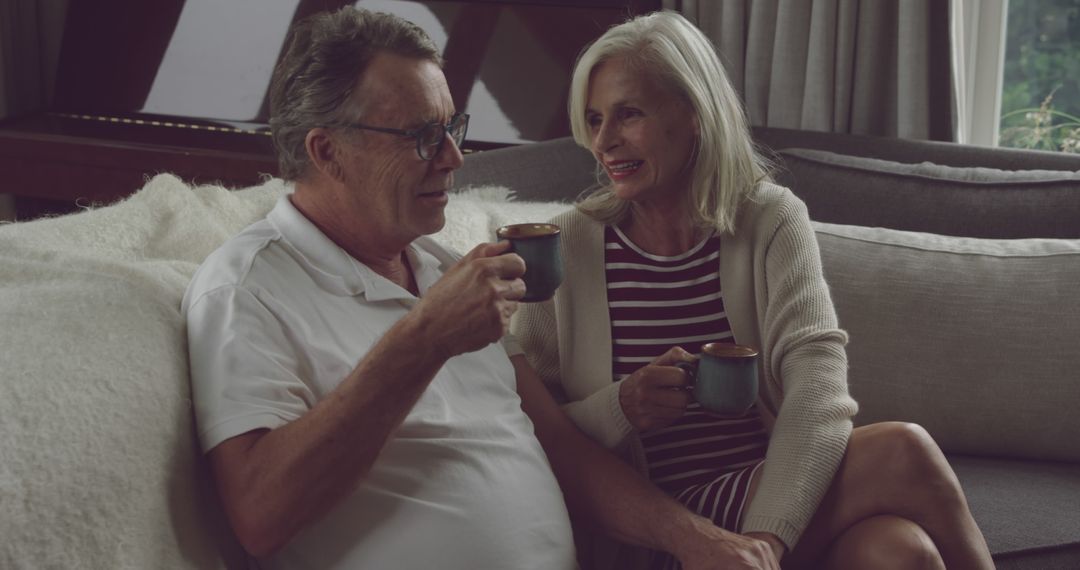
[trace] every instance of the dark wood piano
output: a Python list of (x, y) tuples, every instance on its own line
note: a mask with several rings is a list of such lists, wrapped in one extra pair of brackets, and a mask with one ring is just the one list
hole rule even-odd
[[(234, 2), (211, 0), (106, 0), (99, 2), (73, 2), (69, 5), (52, 101), (46, 110), (0, 122), (0, 194), (15, 195), (18, 219), (72, 211), (80, 205), (107, 204), (131, 194), (156, 172), (173, 172), (187, 181), (241, 187), (258, 183), (263, 174), (275, 175), (277, 168), (267, 124), (269, 79), (290, 23), (316, 12), (350, 3), (330, 0), (269, 0)], [(356, 1), (359, 7), (395, 12), (421, 25), (444, 50), (447, 76), (456, 104), (472, 114), (467, 152), (558, 137), (569, 134), (565, 113), (568, 78), (576, 54), (590, 40), (627, 15), (659, 9), (660, 0), (380, 1)]]

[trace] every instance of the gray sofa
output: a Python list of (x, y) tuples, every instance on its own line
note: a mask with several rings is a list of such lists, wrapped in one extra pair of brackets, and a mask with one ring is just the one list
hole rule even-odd
[[(775, 178), (805, 200), (817, 233), (824, 267), (842, 327), (849, 331), (850, 387), (861, 407), (857, 425), (886, 420), (916, 421), (928, 429), (948, 455), (1000, 569), (1080, 569), (1080, 423), (1075, 412), (1080, 405), (1080, 229), (1080, 156), (930, 142), (757, 128), (753, 136), (776, 165)], [(570, 201), (595, 181), (593, 158), (567, 138), (469, 155), (457, 177), (457, 187), (505, 185), (522, 201)]]
[[(758, 139), (777, 151), (778, 177), (806, 199), (816, 227), (826, 273), (841, 323), (850, 333), (850, 389), (860, 403), (859, 424), (890, 419), (915, 421), (927, 427), (950, 456), (1001, 569), (1080, 568), (1080, 424), (1077, 418), (1080, 322), (1080, 190), (1073, 171), (1080, 169), (1078, 157), (785, 131), (758, 131)], [(289, 187), (277, 178), (244, 190), (190, 185), (163, 173), (122, 202), (68, 216), (0, 226), (0, 569), (50, 568), (244, 568), (248, 566), (223, 517), (196, 441), (190, 398), (185, 326), (179, 310), (184, 288), (201, 261), (222, 242), (266, 214)], [(499, 224), (546, 219), (569, 206), (549, 202), (573, 198), (593, 181), (592, 157), (565, 139), (469, 155), (458, 177), (458, 186), (506, 186), (516, 190), (518, 202), (506, 202), (502, 187), (458, 193), (447, 207), (447, 225), (436, 238), (461, 251), (488, 239)], [(1058, 172), (1009, 172), (888, 164), (880, 160), (1018, 169), (1050, 168)], [(1054, 239), (991, 239), (1035, 236)]]

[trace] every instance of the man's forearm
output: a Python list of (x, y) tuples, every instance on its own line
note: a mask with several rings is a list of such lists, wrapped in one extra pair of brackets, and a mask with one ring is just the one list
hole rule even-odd
[[(549, 456), (572, 513), (589, 518), (607, 534), (623, 542), (670, 552), (677, 551), (680, 538), (693, 533), (702, 525), (712, 526), (712, 522), (693, 513), (649, 483), (629, 466), (595, 443), (581, 435), (576, 437), (564, 436), (544, 447), (550, 451)], [(588, 443), (575, 450), (574, 440), (581, 440)]]
[(523, 355), (513, 359), (517, 373), (518, 387), (526, 413), (533, 419), (537, 435), (548, 456), (572, 514), (578, 519), (585, 518), (616, 539), (629, 543), (670, 552), (677, 552), (686, 541), (707, 529), (711, 532), (717, 530), (712, 522), (691, 512), (648, 482), (625, 463), (580, 432), (553, 401)]

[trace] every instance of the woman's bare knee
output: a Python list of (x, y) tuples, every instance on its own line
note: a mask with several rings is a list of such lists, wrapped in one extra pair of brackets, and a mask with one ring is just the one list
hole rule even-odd
[(890, 497), (906, 505), (921, 501), (931, 502), (941, 508), (952, 508), (965, 504), (959, 482), (937, 444), (926, 430), (917, 424), (902, 422), (884, 422), (867, 426), (864, 433), (852, 438), (851, 445), (863, 455), (865, 462), (873, 466), (874, 476), (878, 479), (876, 487), (883, 497)]
[(974, 527), (959, 482), (941, 451), (926, 430), (915, 424), (900, 422), (886, 422), (857, 428), (850, 439), (847, 452), (833, 483), (796, 547), (786, 559), (788, 568), (819, 568), (822, 560), (841, 536), (845, 536), (858, 526), (869, 520), (881, 517), (905, 520), (918, 527), (919, 536), (933, 545), (931, 537), (948, 539), (953, 531), (970, 534)]
[(880, 515), (860, 521), (839, 536), (830, 549), (824, 567), (834, 570), (863, 569), (944, 569), (944, 564), (934, 542), (922, 527), (905, 518), (889, 515)]

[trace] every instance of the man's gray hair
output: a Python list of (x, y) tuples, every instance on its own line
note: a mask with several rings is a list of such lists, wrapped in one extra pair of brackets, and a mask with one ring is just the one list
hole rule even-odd
[(311, 164), (305, 146), (305, 138), (311, 129), (355, 119), (357, 109), (350, 107), (351, 95), (374, 56), (383, 51), (403, 56), (429, 60), (441, 66), (443, 62), (437, 46), (421, 28), (399, 16), (348, 7), (336, 11), (317, 14), (294, 25), (287, 40), (285, 52), (276, 66), (270, 86), (270, 127), (279, 162), (280, 176), (288, 181), (302, 178)]

